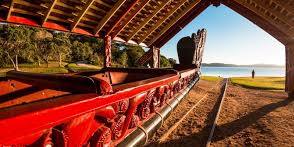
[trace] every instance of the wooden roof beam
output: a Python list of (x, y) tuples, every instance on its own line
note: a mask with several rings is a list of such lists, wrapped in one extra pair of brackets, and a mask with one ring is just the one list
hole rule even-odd
[(13, 9), (14, 4), (14, 0), (11, 0), (10, 6), (6, 17), (6, 21), (8, 21), (8, 19), (9, 19)]
[(269, 21), (267, 21), (267, 19), (257, 14), (253, 10), (249, 9), (240, 3), (235, 0), (227, 0), (223, 2), (223, 4), (235, 11), (257, 25), (270, 34), (275, 38), (284, 44), (287, 43), (287, 38), (291, 37), (288, 34), (281, 30), (282, 29), (278, 26), (274, 25)]
[(153, 39), (147, 43), (147, 46), (151, 47), (149, 46), (152, 44), (163, 34), (171, 27), (179, 20), (187, 13), (190, 11), (191, 11), (192, 8), (198, 4), (201, 0), (196, 0), (192, 2), (191, 3), (186, 9), (185, 8), (182, 12), (181, 11), (179, 15), (174, 18), (174, 20), (173, 20), (166, 25), (158, 34), (157, 36), (153, 37)]
[(142, 9), (147, 5), (150, 0), (145, 0), (141, 2), (139, 6), (137, 6), (137, 8), (130, 16), (126, 21), (125, 19), (125, 23), (119, 28), (111, 34), (111, 37), (114, 38), (128, 25), (139, 12), (141, 12)]
[(87, 2), (81, 11), (81, 13), (77, 16), (79, 17), (76, 17), (74, 21), (71, 25), (70, 29), (71, 29), (72, 32), (78, 24), (86, 13), (91, 6), (95, 0), (88, 0)]
[(106, 16), (102, 18), (102, 19), (97, 26), (94, 31), (95, 35), (97, 35), (105, 25), (115, 13), (116, 13), (126, 0), (118, 0), (108, 13), (105, 15)]
[(74, 15), (71, 13), (67, 13), (58, 9), (52, 9), (50, 13), (54, 12), (55, 13), (63, 15), (68, 17), (72, 17)]
[(123, 15), (120, 16), (118, 20), (114, 23), (114, 25), (110, 27), (111, 28), (107, 30), (107, 32), (106, 36), (110, 35), (110, 34), (114, 29), (115, 28), (122, 22), (125, 17), (136, 5), (139, 0), (134, 0), (132, 3), (123, 14)]
[(166, 5), (170, 4), (171, 0), (166, 1), (168, 2), (161, 2), (161, 4), (157, 7), (159, 8), (156, 8), (154, 12), (143, 21), (143, 23), (140, 23), (139, 27), (137, 28), (138, 27), (134, 27), (135, 31), (126, 38), (127, 41), (131, 40), (140, 30), (141, 32), (142, 27), (143, 29), (145, 25), (149, 23), (150, 19), (151, 21), (153, 17), (154, 18)]
[(98, 7), (97, 6), (93, 4), (91, 8), (92, 9), (99, 12), (106, 13), (107, 13), (107, 11)]
[(60, 1), (59, 0), (56, 4), (57, 5), (68, 9), (75, 10), (77, 9), (82, 10), (78, 8), (80, 7), (75, 7), (68, 4), (64, 2)]
[[(235, 1), (235, 2), (240, 4), (243, 5), (243, 7), (245, 7), (249, 10), (250, 10), (260, 17), (261, 17), (271, 24), (275, 26), (281, 30), (285, 33), (287, 34), (288, 32), (288, 28), (282, 27), (281, 28), (281, 24), (279, 24), (271, 18), (271, 17), (264, 14), (259, 11), (258, 11), (256, 7), (254, 7), (248, 3), (245, 2), (245, 0), (232, 0)], [(251, 0), (250, 2), (252, 2)], [(243, 13), (242, 15), (244, 15)]]
[(112, 6), (100, 0), (95, 3), (97, 3), (102, 5), (108, 8), (112, 8), (110, 7)]
[(138, 41), (139, 44), (143, 42), (146, 38), (160, 26), (170, 17), (178, 10), (179, 10), (181, 6), (185, 4), (187, 1), (188, 0), (183, 0), (180, 2), (171, 9), (168, 13), (168, 14), (165, 15), (164, 18), (162, 18), (158, 21), (156, 23), (153, 27), (147, 30), (147, 32), (142, 35), (142, 39), (141, 37)]
[[(270, 11), (268, 12), (275, 16), (279, 19), (283, 21), (285, 23), (291, 26), (293, 26), (294, 24), (293, 22), (292, 24), (290, 20), (289, 22), (289, 20), (286, 16), (282, 15), (280, 11), (277, 11), (277, 9), (274, 9), (271, 8), (270, 4), (268, 4), (264, 1), (256, 0), (252, 1), (250, 1), (256, 4), (260, 7), (268, 11)], [(275, 2), (276, 8), (277, 8), (277, 4)]]
[(281, 7), (282, 7), (283, 10), (283, 8), (286, 9), (289, 13), (293, 14), (294, 12), (294, 8), (292, 7), (291, 6), (291, 2), (293, 5), (294, 1), (289, 0), (287, 1), (275, 0), (271, 0), (270, 3), (275, 3)]
[(24, 14), (32, 16), (37, 16), (37, 17), (41, 15), (42, 15), (42, 14), (29, 11), (22, 9), (16, 8), (15, 7), (13, 12), (15, 13)]
[(192, 10), (187, 13), (179, 20), (170, 28), (163, 34), (161, 34), (160, 38), (159, 38), (150, 46), (155, 46), (159, 48), (160, 48), (167, 42), (184, 27), (196, 17), (208, 7), (208, 6), (212, 4), (210, 2), (205, 0), (204, 2), (203, 0), (200, 2), (194, 8), (193, 6)]
[(44, 17), (41, 22), (42, 27), (43, 26), (45, 22), (46, 22), (50, 15), (50, 14), (54, 7), (57, 2), (57, 0), (53, 0), (52, 4), (50, 6), (47, 11), (44, 15)]
[(36, 8), (36, 9), (40, 9), (43, 8), (38, 5), (33, 3), (32, 3), (22, 0), (14, 0), (14, 3), (29, 7)]

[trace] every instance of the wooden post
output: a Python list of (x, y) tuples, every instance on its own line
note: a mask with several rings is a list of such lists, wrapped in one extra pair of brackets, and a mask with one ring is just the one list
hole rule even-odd
[(153, 56), (152, 65), (153, 63), (153, 68), (160, 68), (160, 49), (154, 46), (152, 48)]
[(290, 42), (292, 43), (286, 44), (285, 48), (286, 52), (286, 78), (285, 89), (288, 94), (289, 97), (294, 98), (294, 42)]
[(104, 67), (110, 67), (111, 65), (111, 37), (109, 36), (105, 36), (104, 41)]

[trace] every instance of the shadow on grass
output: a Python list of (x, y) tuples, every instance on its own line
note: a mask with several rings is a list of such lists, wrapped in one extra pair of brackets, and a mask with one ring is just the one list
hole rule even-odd
[[(262, 107), (246, 115), (241, 117), (238, 119), (228, 123), (218, 126), (217, 125), (216, 132), (213, 134), (218, 134), (218, 136), (214, 136), (212, 142), (218, 141), (234, 135), (235, 134), (240, 132), (251, 125), (255, 123), (262, 117), (278, 108), (286, 106), (290, 103), (294, 101), (294, 98), (289, 98), (278, 102), (269, 104)], [(147, 145), (150, 146), (205, 146), (211, 126), (208, 125), (199, 132), (189, 135), (191, 136), (186, 136), (182, 137), (179, 139), (171, 140), (167, 142), (161, 143), (155, 143), (157, 142)], [(219, 131), (222, 130), (224, 131)]]

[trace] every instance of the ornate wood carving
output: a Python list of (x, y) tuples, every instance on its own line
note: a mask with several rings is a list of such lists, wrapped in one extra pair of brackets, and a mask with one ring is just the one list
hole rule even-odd
[(106, 36), (104, 39), (104, 49), (105, 53), (104, 62), (104, 67), (110, 67), (111, 65), (111, 38), (110, 36)]
[(155, 68), (160, 68), (160, 49), (154, 46), (153, 48), (152, 46), (153, 56), (153, 63), (152, 61), (153, 65), (152, 63), (154, 69)]

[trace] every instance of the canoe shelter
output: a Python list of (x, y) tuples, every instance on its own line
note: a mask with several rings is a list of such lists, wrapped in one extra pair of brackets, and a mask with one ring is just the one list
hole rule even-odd
[[(158, 54), (160, 48), (177, 33), (210, 5), (218, 6), (221, 4), (225, 5), (248, 19), (266, 31), (279, 41), (285, 45), (286, 55), (286, 90), (290, 95), (294, 93), (294, 0), (2, 0), (0, 3), (0, 22), (11, 23), (43, 28), (80, 34), (102, 38), (105, 40), (105, 66), (111, 66), (111, 41), (114, 40), (149, 47), (151, 50), (145, 55), (145, 59), (159, 60), (159, 58), (152, 58), (152, 55)], [(153, 67), (158, 67), (158, 64), (154, 64)], [(153, 63), (158, 63), (158, 61), (153, 61)]]

